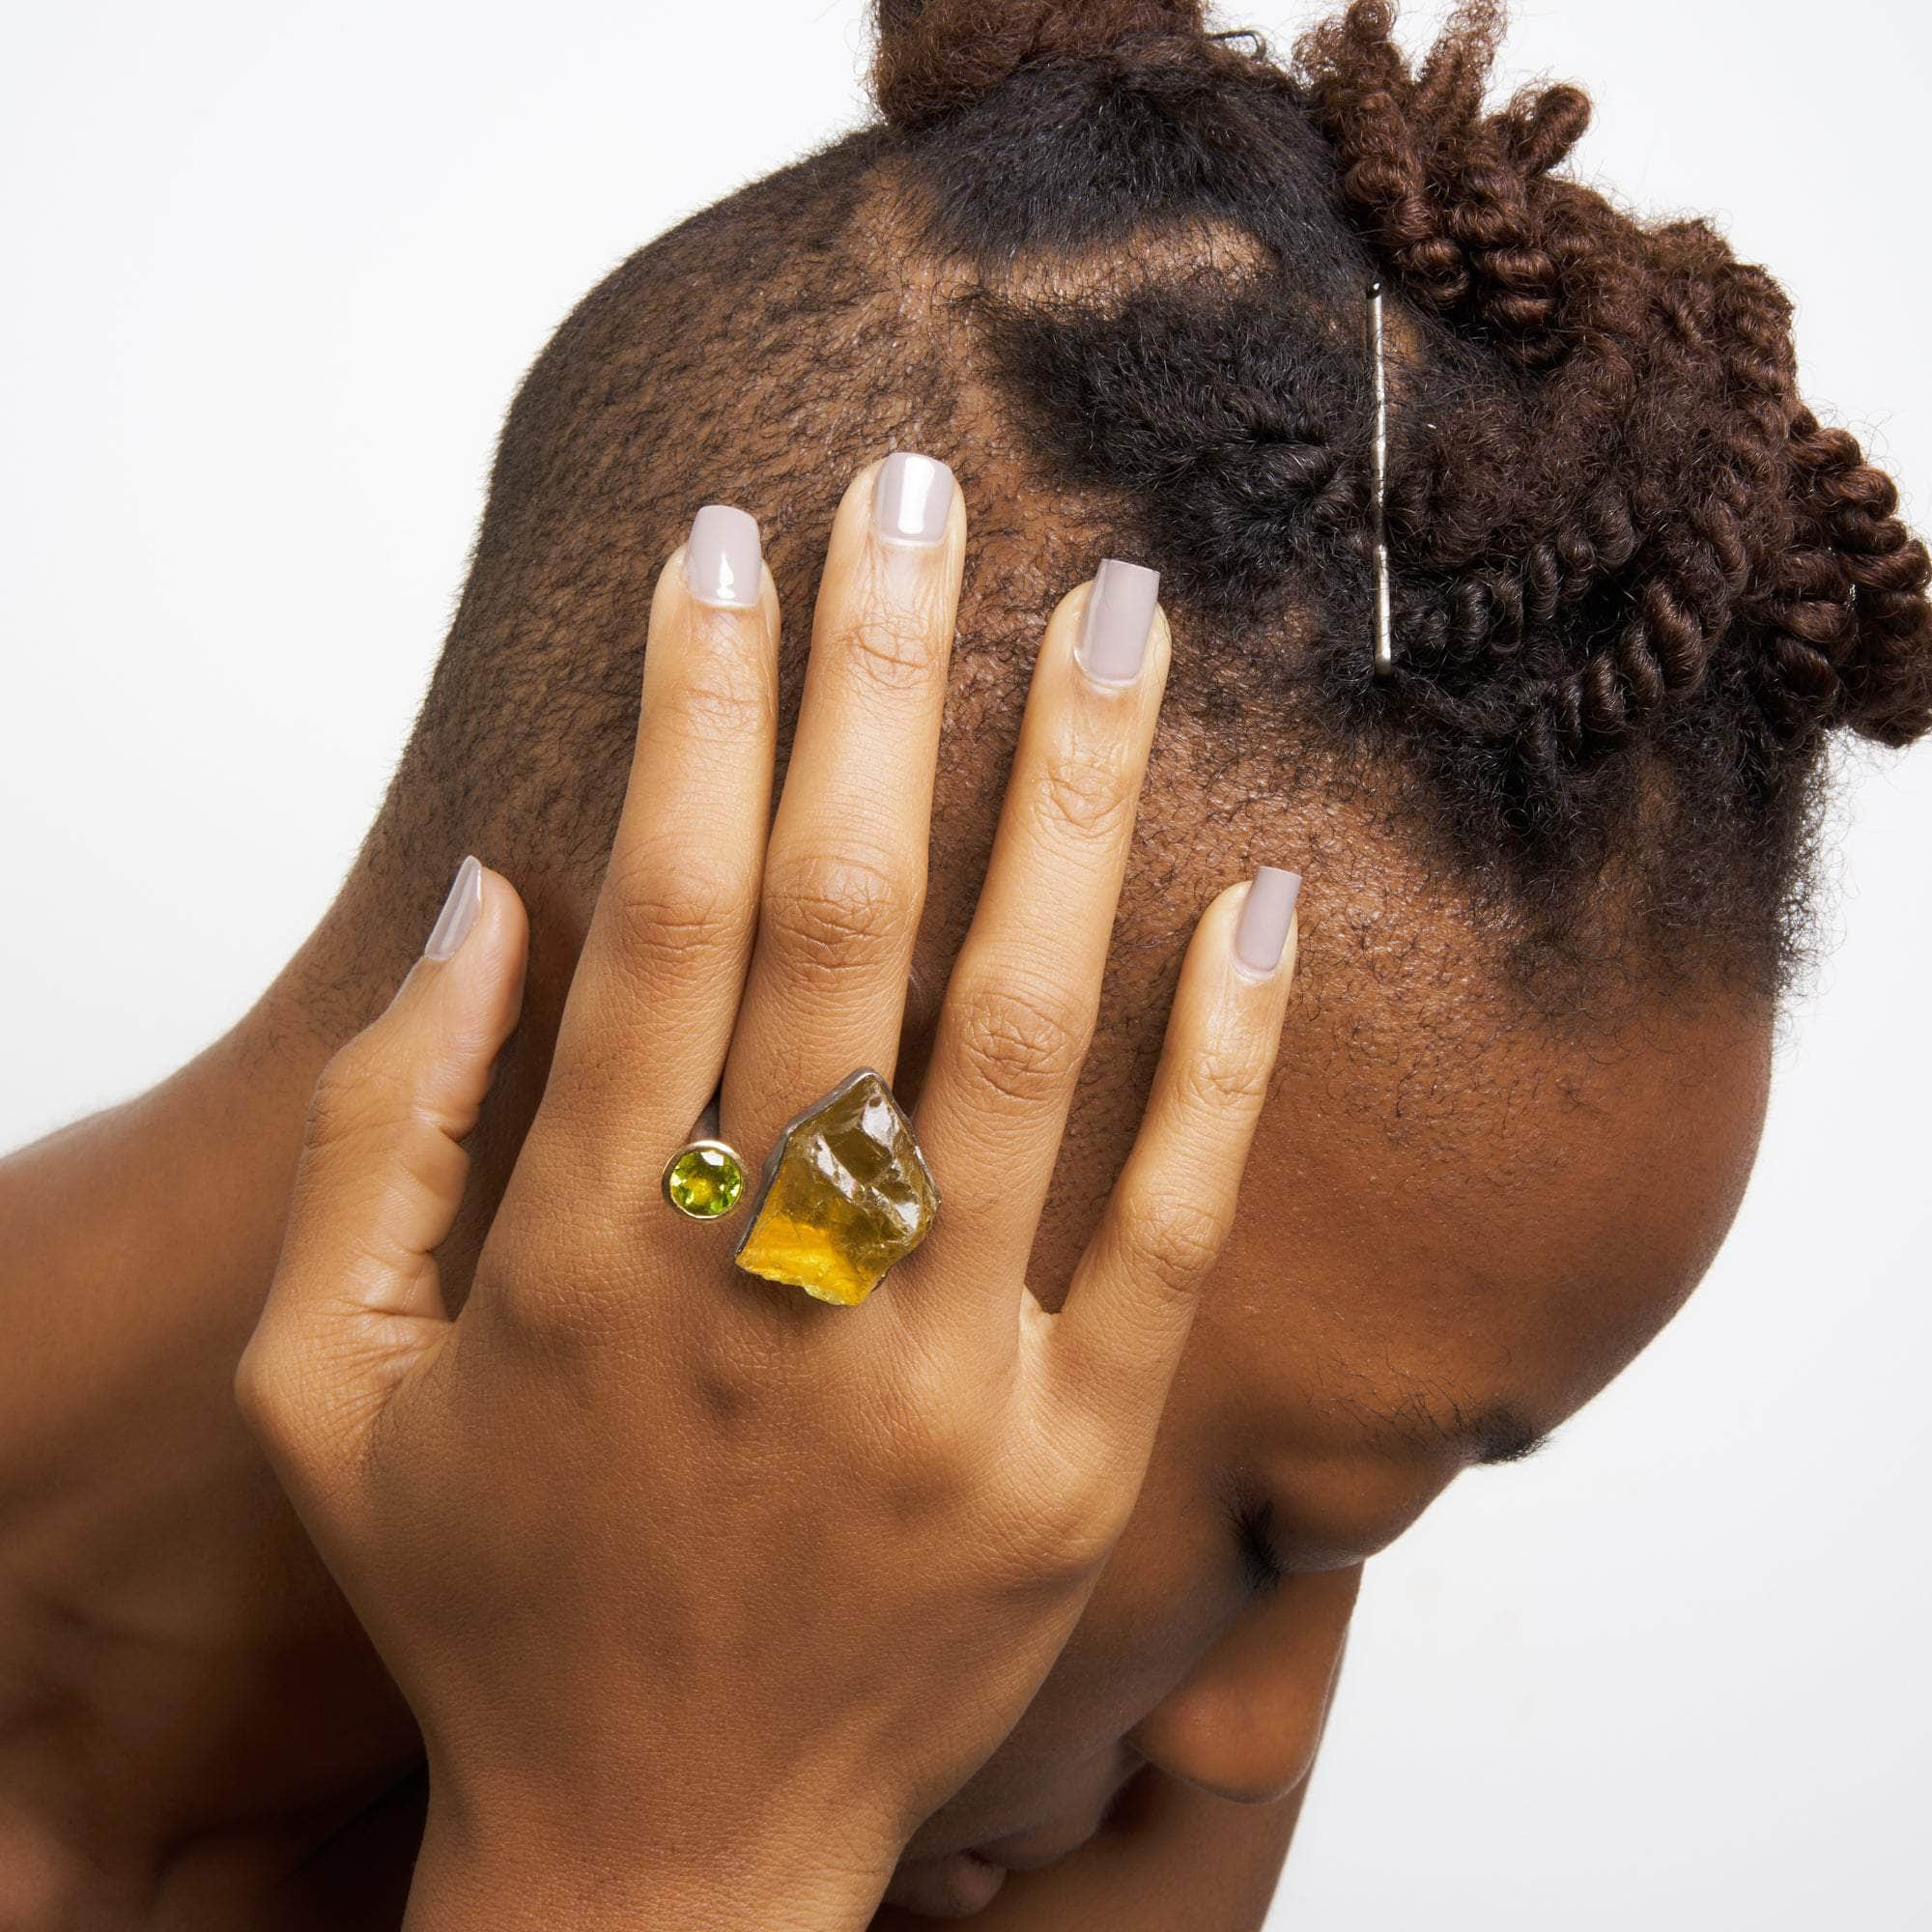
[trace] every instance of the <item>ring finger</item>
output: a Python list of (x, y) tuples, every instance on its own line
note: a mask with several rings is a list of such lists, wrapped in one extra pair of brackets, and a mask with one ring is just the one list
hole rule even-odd
[(1042, 640), (987, 873), (967, 937), (953, 965), (917, 1113), (916, 1131), (945, 1196), (934, 1241), (918, 1259), (949, 1275), (943, 1295), (920, 1296), (987, 1333), (1000, 1332), (972, 1290), (1007, 1296), (1024, 1269), (1050, 1188), (1078, 1076), (1097, 1016), (1102, 978), (1170, 659), (1170, 641), (1153, 571), (1109, 560), (1091, 584), (1063, 600)]
[(912, 950), (924, 898), (934, 774), (967, 531), (959, 493), (946, 465), (902, 451), (854, 479), (836, 517), (814, 617), (813, 638), (791, 757), (767, 850), (755, 950), (725, 1068), (721, 1104), (723, 1130), (755, 1162), (763, 1158), (783, 1123), (858, 1067), (870, 1065), (891, 1082), (901, 1029)]

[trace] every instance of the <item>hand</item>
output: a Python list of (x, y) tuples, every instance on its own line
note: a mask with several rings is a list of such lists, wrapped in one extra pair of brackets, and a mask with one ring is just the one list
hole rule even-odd
[(1281, 881), (1231, 887), (1207, 908), (1189, 944), (1153, 1092), (1129, 1159), (1059, 1312), (1047, 1314), (1023, 1281), (1097, 997), (1170, 647), (1148, 580), (1116, 570), (1094, 639), (1079, 644), (1093, 588), (1074, 590), (1046, 628), (991, 866), (949, 989), (913, 1122), (944, 1200), (931, 1236), (857, 1309), (832, 1308), (733, 1267), (734, 1228), (682, 1219), (658, 1195), (660, 1168), (721, 1087), (722, 1131), (756, 1168), (780, 1125), (861, 1065), (892, 1077), (924, 879), (934, 768), (966, 529), (949, 476), (931, 469), (952, 502), (936, 542), (881, 535), (870, 469), (846, 493), (830, 540), (803, 706), (781, 809), (771, 821), (779, 610), (768, 571), (745, 606), (700, 601), (719, 563), (702, 526), (661, 575), (651, 613), (635, 763), (612, 855), (561, 1025), (551, 1078), (456, 1320), (446, 1316), (435, 1259), (464, 1192), (468, 1136), (519, 1006), (526, 919), (506, 880), (469, 868), (435, 946), (378, 1021), (336, 1055), (317, 1088), (280, 1270), (238, 1375), (238, 1396), (315, 1541), (421, 1722), (433, 1797), (412, 1923), (865, 1924), (907, 1834), (984, 1760), (1028, 1704), (1072, 1628), (1133, 1505), (1199, 1288), (1225, 1236), (1282, 1026), (1294, 954)]

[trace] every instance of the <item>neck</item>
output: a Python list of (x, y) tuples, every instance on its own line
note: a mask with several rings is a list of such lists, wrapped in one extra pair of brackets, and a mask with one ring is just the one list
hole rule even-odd
[[(0, 1161), (0, 1306), (8, 1314), (9, 1347), (0, 1352), (0, 1919), (25, 1905), (31, 1922), (75, 1922), (53, 1907), (79, 1894), (151, 1899), (212, 1847), (245, 1840), (259, 1868), (291, 1862), (414, 1757), (415, 1731), (244, 1431), (230, 1397), (231, 1375), (272, 1275), (309, 1090), (335, 1041), (292, 989), (314, 975), (315, 942), (241, 1026), (156, 1090)], [(337, 1034), (360, 1022), (345, 1010)]]

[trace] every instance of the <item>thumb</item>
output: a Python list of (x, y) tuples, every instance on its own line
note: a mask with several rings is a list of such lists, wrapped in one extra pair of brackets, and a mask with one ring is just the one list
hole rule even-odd
[(451, 1231), (464, 1194), (469, 1161), (462, 1144), (474, 1127), (497, 1055), (519, 1015), (528, 934), (525, 909), (514, 888), (472, 857), (465, 859), (428, 945), (385, 1011), (335, 1054), (322, 1073), (312, 1099), (281, 1255), (266, 1305), (236, 1372), (236, 1400), (292, 1492), (332, 1487), (331, 1475), (348, 1467), (402, 1377), (433, 1355), (450, 1330), (433, 1252)]

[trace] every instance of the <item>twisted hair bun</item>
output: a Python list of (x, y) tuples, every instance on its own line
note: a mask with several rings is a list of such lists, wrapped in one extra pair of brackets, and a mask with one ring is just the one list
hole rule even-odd
[(1505, 23), (1500, 0), (1468, 0), (1420, 71), (1412, 71), (1394, 41), (1395, 9), (1389, 0), (1360, 0), (1305, 37), (1299, 51), (1311, 117), (1334, 142), (1345, 194), (1403, 279), (1410, 298), (1446, 316), (1487, 325), (1504, 352), (1530, 368), (1562, 358), (1566, 270), (1576, 244), (1570, 189), (1551, 176), (1589, 127), (1592, 104), (1577, 87), (1563, 85), (1528, 90), (1496, 114), (1486, 110), (1486, 86)]
[[(1716, 920), (1772, 952), (1801, 895), (1805, 825), (1825, 734), (1839, 727), (1894, 747), (1932, 733), (1932, 556), (1901, 518), (1897, 489), (1846, 431), (1822, 424), (1803, 400), (1786, 294), (1703, 220), (1642, 218), (1564, 167), (1591, 121), (1587, 96), (1562, 83), (1492, 96), (1505, 0), (1458, 0), (1431, 47), (1412, 57), (1398, 41), (1396, 0), (1346, 0), (1278, 66), (1255, 37), (1209, 32), (1206, 0), (879, 0), (875, 96), (892, 130), (867, 137), (893, 159), (920, 245), (976, 274), (969, 350), (1014, 415), (1027, 471), (1123, 516), (1176, 606), (1213, 629), (1217, 651), (1179, 672), (1202, 715), (1279, 725), (1324, 714), (1338, 734), (1405, 748), (1463, 851), (1504, 869), (1546, 932), (1591, 884), (1617, 873), (1662, 924), (1712, 942)], [(1385, 503), (1396, 674), (1370, 670), (1373, 382), (1361, 322), (1372, 279), (1388, 291), (1391, 382)]]
[(1161, 38), (1198, 38), (1204, 30), (1204, 0), (878, 0), (879, 45), (873, 77), (873, 92), (882, 115), (894, 126), (906, 130), (942, 120), (976, 101), (1025, 68), (1069, 59), (1093, 59), (1126, 43)]

